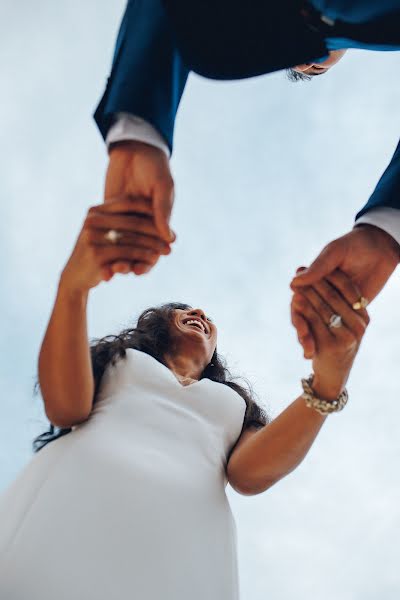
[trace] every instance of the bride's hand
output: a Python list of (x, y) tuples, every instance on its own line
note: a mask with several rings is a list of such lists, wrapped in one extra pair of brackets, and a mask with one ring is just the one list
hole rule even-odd
[[(149, 201), (144, 198), (119, 199), (109, 204), (103, 204), (90, 208), (72, 253), (63, 271), (61, 278), (64, 287), (72, 291), (85, 292), (102, 281), (109, 281), (116, 272), (125, 273), (132, 271), (137, 275), (145, 273), (153, 267), (161, 255), (170, 254), (170, 245), (161, 239), (151, 216), (151, 206)], [(116, 243), (106, 239), (105, 235), (109, 230), (114, 230), (120, 236)]]
[[(302, 317), (310, 324), (316, 347), (312, 360), (314, 376), (313, 389), (321, 398), (329, 400), (336, 398), (345, 387), (354, 360), (369, 321), (367, 310), (353, 310), (352, 304), (357, 296), (357, 292), (351, 280), (341, 270), (337, 270), (314, 285), (305, 287), (298, 290), (301, 294), (296, 303)], [(340, 327), (331, 327), (330, 322), (333, 315), (340, 315), (342, 323)]]

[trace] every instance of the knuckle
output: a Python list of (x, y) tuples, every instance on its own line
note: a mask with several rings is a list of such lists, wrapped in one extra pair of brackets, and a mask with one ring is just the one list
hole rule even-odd
[(85, 220), (84, 225), (86, 228), (93, 227), (99, 227), (102, 225), (103, 221), (102, 214), (98, 212), (92, 212), (94, 213), (88, 215)]
[(91, 216), (97, 213), (99, 209), (102, 205), (95, 205), (90, 207), (87, 213), (87, 216)]

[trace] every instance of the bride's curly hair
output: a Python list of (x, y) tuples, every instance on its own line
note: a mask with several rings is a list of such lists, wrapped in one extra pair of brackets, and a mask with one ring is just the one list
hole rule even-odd
[[(146, 309), (139, 317), (135, 327), (123, 330), (117, 335), (109, 335), (99, 339), (92, 340), (90, 347), (91, 359), (95, 385), (94, 402), (96, 402), (97, 394), (104, 372), (109, 364), (114, 364), (119, 359), (125, 357), (127, 348), (137, 349), (148, 354), (166, 366), (163, 358), (171, 344), (170, 324), (172, 313), (177, 309), (187, 310), (192, 307), (186, 304), (174, 302)], [(226, 385), (238, 393), (245, 400), (246, 408), (242, 430), (253, 426), (260, 428), (269, 423), (270, 419), (265, 410), (257, 404), (254, 393), (248, 381), (242, 379), (242, 383), (238, 383), (237, 378), (232, 376), (223, 358), (215, 350), (211, 360), (202, 373), (200, 379), (208, 378), (213, 381)], [(48, 443), (72, 431), (72, 428), (58, 428), (50, 423), (49, 430), (39, 435), (34, 439), (32, 444), (34, 452), (38, 452)]]

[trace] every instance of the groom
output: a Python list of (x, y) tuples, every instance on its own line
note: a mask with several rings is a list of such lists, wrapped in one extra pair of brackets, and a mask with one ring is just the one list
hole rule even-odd
[[(400, 0), (356, 0), (350, 3), (343, 0), (314, 0), (314, 6), (293, 0), (253, 0), (247, 3), (237, 0), (206, 0), (190, 2), (183, 0), (129, 0), (116, 44), (112, 71), (105, 93), (95, 113), (95, 119), (110, 149), (110, 162), (107, 175), (105, 195), (106, 201), (121, 195), (143, 195), (152, 198), (154, 218), (161, 236), (173, 242), (173, 235), (168, 226), (173, 200), (173, 185), (168, 159), (171, 152), (175, 117), (190, 69), (206, 76), (221, 79), (239, 79), (298, 65), (297, 70), (320, 74), (327, 71), (346, 48), (400, 49)], [(354, 229), (328, 246), (306, 272), (302, 273), (292, 284), (308, 284), (339, 267), (349, 274), (360, 287), (360, 292), (371, 301), (384, 286), (400, 259), (400, 145), (388, 168), (383, 175), (369, 201), (358, 214)], [(304, 322), (303, 347), (312, 343)], [(295, 302), (292, 317), (296, 318)]]

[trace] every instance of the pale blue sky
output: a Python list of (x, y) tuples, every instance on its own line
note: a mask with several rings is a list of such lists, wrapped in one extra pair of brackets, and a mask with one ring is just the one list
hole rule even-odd
[[(90, 303), (90, 336), (114, 333), (148, 305), (178, 299), (206, 308), (220, 327), (220, 348), (236, 372), (246, 375), (273, 416), (277, 414), (300, 393), (300, 378), (310, 373), (310, 365), (304, 361), (289, 319), (289, 281), (297, 266), (309, 263), (325, 243), (351, 228), (355, 213), (363, 206), (396, 147), (400, 128), (398, 54), (351, 51), (333, 71), (308, 83), (290, 84), (283, 72), (242, 82), (218, 83), (191, 76), (183, 99), (176, 128), (175, 149), (172, 164), (177, 191), (172, 224), (179, 237), (172, 254), (144, 278), (122, 277), (93, 291)], [(107, 155), (91, 116), (108, 74), (115, 34), (125, 3), (119, 2), (14, 3), (9, 0), (3, 4), (0, 62), (3, 83), (1, 121), (2, 208), (0, 245), (2, 260), (1, 312), (3, 317), (1, 379), (2, 417), (0, 425), (0, 489), (8, 485), (31, 456), (31, 439), (45, 428), (40, 399), (31, 397), (37, 355), (59, 276), (89, 206), (100, 202)], [(350, 401), (344, 412), (330, 417), (302, 467), (263, 495), (247, 498), (228, 490), (238, 529), (241, 588), (243, 600), (302, 600), (310, 597), (328, 600), (394, 600), (400, 593), (397, 532), (400, 526), (398, 459), (399, 454), (398, 301), (400, 286), (398, 272), (370, 309), (372, 320), (349, 383)]]

